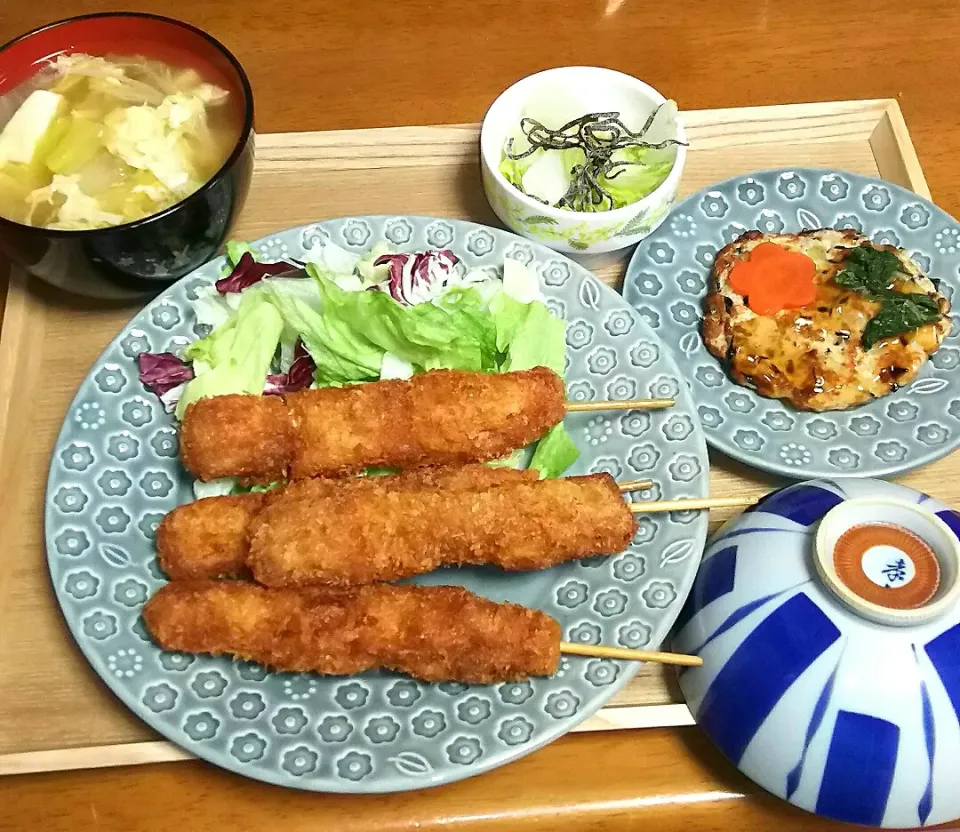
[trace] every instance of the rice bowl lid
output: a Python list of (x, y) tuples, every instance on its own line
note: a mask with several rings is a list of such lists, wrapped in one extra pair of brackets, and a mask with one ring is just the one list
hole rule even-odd
[[(737, 767), (762, 787), (801, 808), (840, 821), (897, 828), (938, 824), (960, 816), (960, 794), (954, 787), (960, 764), (960, 539), (960, 514), (935, 500), (904, 486), (868, 479), (805, 482), (779, 490), (721, 528), (709, 542), (701, 568), (675, 630), (673, 650), (700, 654), (705, 664), (679, 672), (680, 688), (698, 724)], [(843, 532), (872, 525), (903, 529), (923, 543), (897, 553), (893, 535), (862, 541), (859, 560), (835, 549)], [(936, 585), (928, 601), (904, 601), (902, 591), (913, 582), (930, 579), (929, 556), (936, 558)], [(868, 584), (889, 589), (871, 595), (862, 589)]]

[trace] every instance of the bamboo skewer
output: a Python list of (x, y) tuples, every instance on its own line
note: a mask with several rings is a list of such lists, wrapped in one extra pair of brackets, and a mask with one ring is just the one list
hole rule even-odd
[(651, 410), (668, 408), (674, 406), (675, 400), (671, 398), (657, 398), (653, 399), (640, 399), (600, 401), (566, 402), (567, 413), (574, 412), (617, 411), (622, 410)]
[(713, 508), (744, 507), (752, 505), (755, 501), (748, 498), (738, 497), (719, 497), (709, 498), (699, 498), (653, 501), (646, 502), (642, 501), (634, 502), (629, 504), (630, 511), (635, 514), (657, 513), (678, 511), (701, 510), (708, 510)]
[(616, 483), (621, 493), (626, 493), (636, 491), (642, 491), (650, 489), (653, 485), (652, 480), (644, 479), (646, 480), (629, 480)]
[(599, 645), (561, 642), (560, 647), (561, 654), (636, 661), (641, 661), (693, 667), (702, 665), (704, 661), (698, 656), (665, 652), (639, 650)]

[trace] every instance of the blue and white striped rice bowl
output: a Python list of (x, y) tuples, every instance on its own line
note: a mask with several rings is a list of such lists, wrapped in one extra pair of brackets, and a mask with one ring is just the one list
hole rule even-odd
[[(960, 532), (960, 514), (919, 492), (881, 480), (854, 479), (800, 483), (775, 492), (718, 531), (710, 542), (687, 604), (677, 623), (673, 649), (703, 656), (704, 666), (680, 671), (680, 687), (697, 722), (726, 756), (760, 786), (803, 809), (843, 821), (883, 827), (913, 827), (938, 824), (960, 816), (960, 608), (950, 597), (933, 619), (898, 627), (874, 622), (840, 600), (821, 579), (814, 554), (816, 532), (821, 519), (833, 508), (852, 499), (875, 497), (909, 503), (939, 517), (953, 547)], [(947, 577), (956, 585), (956, 571)]]

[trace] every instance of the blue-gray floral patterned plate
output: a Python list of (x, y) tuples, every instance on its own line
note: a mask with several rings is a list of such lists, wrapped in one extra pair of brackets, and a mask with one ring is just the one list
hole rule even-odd
[(955, 324), (944, 344), (925, 364), (914, 381), (896, 392), (850, 410), (819, 413), (801, 412), (735, 383), (703, 343), (700, 326), (714, 255), (746, 230), (793, 233), (823, 227), (854, 228), (877, 242), (903, 247), (926, 273), (941, 280), (941, 291), (953, 301), (960, 263), (960, 223), (926, 200), (886, 181), (840, 171), (800, 168), (765, 171), (736, 177), (702, 190), (681, 202), (662, 226), (639, 245), (629, 265), (623, 294), (682, 362), (708, 443), (748, 465), (790, 477), (893, 476), (939, 459), (960, 446), (960, 328)]
[[(140, 311), (97, 360), (70, 407), (51, 459), (44, 532), (53, 586), (69, 628), (92, 667), (121, 700), (155, 730), (196, 755), (225, 768), (272, 783), (318, 791), (370, 793), (421, 788), (470, 776), (517, 758), (565, 733), (607, 701), (635, 672), (636, 664), (565, 657), (558, 675), (523, 683), (485, 686), (423, 684), (391, 673), (367, 673), (350, 678), (274, 673), (253, 663), (160, 651), (145, 631), (139, 614), (145, 600), (165, 581), (154, 556), (153, 533), (164, 513), (192, 498), (191, 481), (179, 465), (176, 425), (138, 381), (135, 358), (142, 351), (175, 350), (197, 337), (190, 301), (197, 289), (216, 280), (225, 262), (219, 257), (181, 281)], [(638, 313), (584, 269), (552, 251), (508, 233), (465, 222), (415, 217), (365, 217), (334, 220), (274, 234), (254, 244), (265, 260), (298, 257), (330, 240), (361, 253), (385, 238), (402, 250), (450, 248), (469, 265), (501, 266), (505, 256), (523, 261), (539, 274), (550, 308), (568, 321), (568, 395), (575, 400), (678, 395), (677, 407), (661, 412), (571, 414), (565, 422), (583, 454), (571, 473), (606, 471), (621, 479), (651, 478), (656, 484), (642, 499), (692, 497), (706, 494), (708, 468), (705, 441), (676, 363)], [(636, 538), (627, 552), (527, 574), (507, 574), (488, 569), (440, 570), (423, 581), (461, 584), (488, 597), (539, 607), (560, 620), (566, 640), (639, 647), (659, 645), (677, 616), (697, 570), (706, 533), (704, 513), (682, 512), (641, 518)]]

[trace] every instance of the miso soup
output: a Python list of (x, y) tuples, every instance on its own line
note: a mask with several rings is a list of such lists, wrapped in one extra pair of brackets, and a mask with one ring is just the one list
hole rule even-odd
[(196, 71), (141, 57), (73, 55), (60, 55), (38, 74), (0, 98), (0, 216), (22, 223), (56, 229), (77, 230), (113, 226), (153, 215), (184, 199), (208, 181), (226, 160), (237, 142), (241, 115), (229, 92), (204, 80)]

